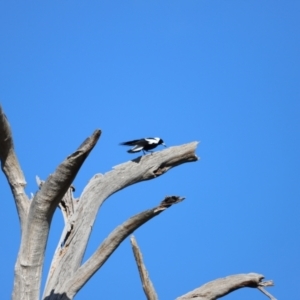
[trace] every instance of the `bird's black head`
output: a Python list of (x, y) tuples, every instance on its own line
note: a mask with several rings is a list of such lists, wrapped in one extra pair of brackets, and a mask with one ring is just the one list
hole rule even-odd
[(160, 144), (166, 147), (166, 145), (165, 145), (163, 140), (161, 139), (160, 138), (158, 144)]

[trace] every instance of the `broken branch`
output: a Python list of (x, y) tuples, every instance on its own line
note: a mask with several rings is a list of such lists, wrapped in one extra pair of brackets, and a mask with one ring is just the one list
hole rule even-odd
[(255, 273), (250, 273), (248, 274), (240, 274), (224, 277), (226, 278), (220, 278), (207, 283), (200, 287), (176, 299), (177, 300), (187, 300), (191, 299), (192, 300), (196, 299), (203, 300), (215, 300), (224, 296), (238, 289), (245, 287), (258, 288), (261, 286), (265, 286), (262, 281), (264, 277), (263, 275)]
[[(145, 223), (154, 217), (158, 215), (163, 211), (171, 206), (171, 204), (163, 209), (157, 209), (162, 206), (160, 205), (154, 208), (140, 213), (132, 217), (116, 228), (112, 231), (109, 235), (102, 243), (95, 252), (75, 273), (68, 282), (64, 285), (63, 289), (67, 296), (72, 300), (76, 294), (92, 276), (105, 263), (112, 253), (116, 250), (123, 240), (127, 237), (138, 228)], [(154, 297), (149, 299), (155, 299)], [(177, 202), (172, 203), (176, 204)]]
[(135, 237), (132, 235), (130, 238), (132, 248), (136, 262), (140, 276), (144, 292), (148, 300), (157, 300), (158, 298), (155, 290), (151, 281), (148, 273), (143, 261), (143, 258), (140, 250), (137, 244)]
[(278, 300), (263, 288), (263, 287), (272, 286), (274, 286), (274, 284), (272, 280), (268, 280), (270, 281), (260, 282), (257, 288), (264, 294), (268, 297), (271, 299), (269, 300)]

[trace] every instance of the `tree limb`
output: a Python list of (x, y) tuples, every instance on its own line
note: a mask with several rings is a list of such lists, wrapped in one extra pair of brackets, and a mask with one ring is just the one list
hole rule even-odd
[[(172, 196), (174, 197), (166, 197), (166, 199), (161, 202), (159, 206), (153, 208), (142, 212), (130, 218), (122, 224), (115, 228), (109, 235), (102, 243), (95, 252), (75, 273), (68, 282), (64, 285), (63, 289), (68, 298), (72, 299), (76, 294), (92, 276), (107, 260), (113, 252), (117, 249), (121, 242), (139, 227), (171, 206), (183, 200), (185, 198), (180, 198), (180, 201), (176, 201), (178, 197)], [(167, 198), (174, 198), (173, 202), (169, 201), (168, 206), (165, 206), (164, 204)], [(155, 298), (148, 298), (151, 299), (157, 299)]]
[(54, 173), (49, 176), (47, 180), (43, 183), (40, 189), (35, 195), (31, 202), (25, 227), (23, 232), (18, 260), (15, 269), (15, 280), (13, 296), (14, 300), (29, 299), (31, 300), (39, 298), (39, 294), (42, 268), (43, 264), (46, 245), (51, 222), (55, 209), (67, 191), (84, 161), (99, 139), (101, 132), (97, 129), (79, 148), (58, 166)]
[(55, 268), (57, 264), (58, 254), (60, 253), (60, 249), (64, 246), (73, 228), (72, 217), (74, 213), (75, 210), (74, 203), (75, 200), (73, 196), (74, 187), (71, 185), (67, 192), (62, 199), (59, 204), (59, 207), (62, 213), (64, 221), (64, 228), (61, 234), (61, 235), (60, 239), (53, 256), (52, 263), (50, 270), (49, 270), (47, 279), (46, 284), (47, 285), (50, 275), (52, 272), (51, 268)]
[(52, 290), (57, 294), (65, 292), (62, 287), (65, 278), (71, 278), (80, 266), (95, 219), (99, 209), (107, 198), (116, 192), (126, 187), (139, 182), (155, 178), (163, 174), (172, 168), (181, 164), (198, 160), (195, 151), (198, 142), (191, 143), (169, 148), (165, 150), (146, 155), (117, 166), (111, 171), (104, 174), (96, 174), (89, 182), (82, 193), (73, 220), (73, 228), (65, 245), (54, 259), (55, 261), (55, 266), (51, 265), (51, 272), (48, 283), (45, 289), (44, 297), (50, 294)]
[(130, 239), (134, 255), (138, 269), (144, 292), (148, 300), (158, 300), (157, 294), (149, 277), (149, 275), (143, 261), (142, 255), (140, 250), (137, 244), (135, 237), (132, 235)]
[(257, 288), (264, 294), (268, 297), (271, 299), (269, 300), (275, 300), (277, 299), (273, 296), (262, 287), (270, 286), (274, 286), (274, 284), (272, 280), (269, 281), (261, 282), (260, 282), (258, 287)]
[(263, 281), (264, 276), (260, 274), (254, 273), (250, 273), (248, 274), (239, 274), (217, 279), (207, 283), (200, 287), (176, 299), (177, 300), (215, 300), (224, 296), (238, 289), (245, 287), (258, 288), (262, 286), (267, 286)]
[(16, 205), (18, 214), (20, 221), (22, 231), (23, 229), (28, 212), (29, 206), (29, 200), (25, 192), (26, 181), (23, 173), (14, 150), (11, 128), (0, 104), (0, 157), (2, 170), (6, 177), (11, 189)]

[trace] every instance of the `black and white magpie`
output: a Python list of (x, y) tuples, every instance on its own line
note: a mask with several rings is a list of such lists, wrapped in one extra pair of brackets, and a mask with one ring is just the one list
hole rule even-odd
[(162, 145), (166, 146), (161, 138), (156, 137), (154, 138), (147, 138), (139, 139), (121, 143), (120, 145), (131, 146), (135, 146), (126, 152), (131, 153), (135, 153), (141, 151), (145, 154), (145, 151), (148, 151), (155, 148), (156, 147), (161, 144)]

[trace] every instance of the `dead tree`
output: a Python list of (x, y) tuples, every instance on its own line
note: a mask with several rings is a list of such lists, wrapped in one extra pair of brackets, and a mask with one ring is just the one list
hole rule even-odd
[[(15, 275), (12, 299), (17, 300), (38, 300), (40, 295), (42, 270), (44, 263), (45, 251), (52, 218), (56, 208), (60, 206), (65, 225), (53, 257), (42, 299), (47, 300), (62, 300), (73, 299), (77, 293), (85, 284), (101, 267), (121, 243), (126, 238), (139, 227), (171, 206), (183, 200), (183, 198), (175, 196), (166, 197), (158, 206), (135, 215), (113, 230), (88, 260), (82, 264), (82, 261), (96, 216), (101, 206), (108, 197), (126, 187), (145, 180), (153, 179), (165, 173), (172, 168), (187, 162), (198, 161), (195, 151), (198, 142), (193, 142), (141, 157), (114, 167), (112, 171), (106, 173), (93, 176), (82, 192), (79, 199), (74, 199), (72, 183), (85, 160), (96, 144), (102, 132), (98, 129), (80, 145), (78, 149), (66, 158), (48, 178), (43, 181), (37, 177), (38, 190), (34, 196), (28, 197), (25, 192), (26, 181), (14, 149), (12, 134), (9, 123), (0, 105), (0, 157), (2, 170), (8, 181), (16, 206), (21, 228), (21, 243), (15, 267)], [(245, 275), (235, 275), (209, 283), (177, 299), (217, 299), (239, 288), (248, 286), (262, 289), (262, 285), (270, 285), (270, 282), (262, 283), (263, 276), (258, 274), (249, 274)], [(153, 287), (150, 297), (148, 290), (150, 285), (146, 275), (141, 276), (147, 299), (157, 299)], [(138, 255), (137, 245), (134, 245), (135, 257), (140, 270), (140, 274), (145, 274), (145, 269)]]

